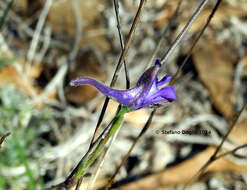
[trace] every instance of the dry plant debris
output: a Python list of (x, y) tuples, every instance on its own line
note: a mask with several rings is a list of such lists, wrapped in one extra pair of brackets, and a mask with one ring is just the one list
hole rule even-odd
[[(193, 176), (208, 159), (212, 154), (215, 148), (211, 147), (207, 148), (207, 149), (200, 153), (196, 156), (174, 167), (166, 169), (163, 171), (158, 172), (148, 177), (146, 177), (134, 183), (131, 183), (120, 188), (121, 190), (124, 189), (136, 190), (137, 189), (146, 189), (144, 190), (153, 189), (157, 189), (160, 187), (169, 187), (174, 186), (185, 183), (193, 177)], [(247, 168), (247, 164), (241, 165), (237, 165), (230, 161), (225, 158), (221, 158), (213, 163), (207, 170), (207, 172), (220, 172), (224, 173), (224, 172), (228, 171), (237, 172), (235, 173), (245, 172)]]
[(212, 102), (215, 106), (217, 110), (219, 110), (222, 114), (228, 118), (232, 118), (233, 114), (234, 114), (233, 109), (233, 104), (231, 100), (233, 88), (233, 71), (234, 63), (236, 63), (236, 55), (234, 55), (233, 50), (229, 47), (222, 45), (215, 44), (215, 39), (208, 39), (208, 42), (201, 43), (198, 47), (193, 56), (195, 62), (194, 62), (200, 78), (208, 88), (210, 92), (210, 96), (212, 100)]
[[(107, 5), (107, 1), (97, 0), (92, 0), (88, 1), (78, 1), (79, 8), (82, 19), (82, 26), (83, 28), (82, 39), (80, 42), (80, 46), (93, 46), (103, 52), (109, 51), (110, 47), (109, 43), (104, 36), (106, 32), (103, 21), (102, 17), (102, 13)], [(53, 32), (54, 32), (58, 35), (65, 35), (72, 39), (76, 34), (75, 27), (76, 29), (76, 23), (74, 17), (74, 12), (72, 6), (71, 0), (66, 0), (62, 1), (55, 2), (51, 9), (49, 13), (48, 19), (47, 21)]]
[[(87, 86), (72, 88), (68, 86), (69, 80), (83, 76), (91, 77), (108, 84), (115, 68), (115, 64), (121, 50), (116, 25), (112, 2), (98, 0), (78, 1), (81, 23), (81, 33), (75, 58), (71, 63), (66, 64), (69, 56), (74, 48), (75, 39), (78, 34), (78, 20), (71, 0), (61, 0), (53, 1), (37, 41), (37, 46), (32, 62), (28, 61), (28, 53), (43, 9), (46, 1), (30, 1), (24, 0), (15, 2), (9, 14), (0, 37), (0, 115), (5, 125), (0, 127), (1, 134), (14, 131), (7, 130), (9, 122), (13, 126), (18, 126), (19, 144), (16, 149), (15, 139), (10, 136), (0, 153), (0, 189), (26, 189), (46, 187), (58, 183), (66, 177), (87, 149), (100, 111), (102, 107), (103, 97), (96, 92), (94, 88)], [(246, 46), (247, 36), (246, 25), (247, 9), (245, 1), (226, 0), (220, 7), (206, 32), (198, 44), (190, 60), (185, 66), (181, 75), (175, 84), (177, 91), (179, 102), (166, 109), (158, 110), (151, 126), (134, 150), (126, 164), (117, 176), (117, 181), (126, 180), (127, 185), (119, 185), (118, 189), (174, 189), (182, 187), (208, 159), (223, 135), (227, 132), (226, 123), (230, 122), (247, 96), (247, 50)], [(169, 0), (148, 1), (126, 60), (131, 78), (131, 84), (135, 84), (136, 80), (145, 68), (159, 39), (162, 30), (169, 20), (179, 1)], [(246, 189), (247, 175), (246, 148), (222, 158), (211, 164), (204, 176), (189, 188), (201, 187), (207, 189), (224, 187), (230, 189), (230, 181), (233, 185), (232, 188)], [(130, 113), (126, 117), (125, 122), (103, 166), (99, 179), (95, 184), (95, 189), (102, 187), (113, 172), (148, 118), (150, 111), (145, 109)], [(187, 52), (196, 34), (204, 24), (214, 4), (213, 0), (201, 13), (179, 46), (161, 72), (171, 74), (175, 73), (181, 60)], [(158, 55), (163, 55), (169, 44), (181, 30), (194, 10), (198, 5), (198, 1), (184, 1), (168, 38), (164, 41)], [(120, 1), (120, 19), (123, 36), (125, 38), (138, 6), (138, 1), (131, 0)], [(232, 132), (223, 148), (222, 152), (230, 150), (247, 142), (246, 124), (246, 111), (242, 119)], [(207, 136), (197, 134), (180, 136), (172, 135), (156, 134), (156, 130), (209, 130), (213, 135)], [(105, 127), (112, 117), (117, 107), (116, 103), (111, 101), (102, 126)], [(17, 152), (24, 149), (25, 159), (3, 165), (8, 160), (15, 160), (16, 156), (5, 150), (11, 148)], [(115, 87), (122, 90), (125, 86), (125, 78), (122, 72)], [(0, 3), (2, 11), (6, 6), (7, 0)], [(20, 93), (26, 94), (25, 100), (18, 98)], [(132, 175), (139, 180), (131, 182)], [(25, 171), (31, 170), (31, 175), (26, 175)], [(14, 86), (15, 90), (9, 90), (9, 85)], [(152, 173), (146, 177), (142, 176), (147, 173)], [(85, 178), (85, 183), (89, 183), (89, 179)], [(43, 187), (40, 179), (44, 181)], [(81, 189), (85, 189), (84, 183)]]

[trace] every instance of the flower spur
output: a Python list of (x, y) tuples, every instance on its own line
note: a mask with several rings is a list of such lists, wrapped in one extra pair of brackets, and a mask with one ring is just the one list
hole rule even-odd
[(73, 80), (70, 83), (71, 86), (76, 86), (88, 84), (93, 86), (106, 96), (114, 100), (127, 107), (132, 111), (147, 107), (152, 108), (156, 108), (162, 106), (164, 106), (173, 101), (177, 101), (175, 89), (171, 86), (166, 86), (160, 89), (158, 88), (170, 81), (172, 77), (167, 75), (165, 75), (159, 82), (157, 76), (158, 72), (161, 67), (160, 60), (156, 59), (155, 65), (146, 70), (138, 80), (136, 86), (130, 89), (124, 90), (119, 90), (110, 88), (99, 82), (93, 79), (84, 77)]

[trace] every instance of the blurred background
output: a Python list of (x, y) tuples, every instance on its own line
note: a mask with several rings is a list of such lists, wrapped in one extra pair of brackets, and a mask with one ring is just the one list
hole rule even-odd
[[(90, 77), (109, 85), (121, 52), (113, 1), (105, 0), (21, 0), (17, 1), (0, 0), (0, 137), (10, 133), (2, 142), (0, 150), (0, 190), (43, 189), (63, 181), (69, 174), (87, 150), (95, 128), (105, 97), (91, 86), (69, 87), (70, 80), (84, 76)], [(116, 177), (116, 183), (112, 186), (118, 189), (148, 189), (180, 189), (200, 168), (208, 160), (226, 132), (235, 115), (242, 107), (247, 97), (247, 0), (224, 0), (220, 6), (211, 23), (203, 35), (174, 85), (179, 101), (158, 110), (149, 129), (141, 139)], [(201, 2), (184, 0), (178, 13), (170, 27), (166, 27), (180, 1), (176, 0), (149, 0), (146, 4), (126, 59), (132, 87), (148, 64), (160, 39), (164, 35), (164, 40), (155, 59), (161, 57), (166, 51)], [(247, 149), (242, 149), (235, 153), (221, 158), (212, 164), (201, 178), (192, 183), (188, 188), (204, 190), (215, 189), (247, 189)], [(107, 185), (107, 180), (113, 173), (148, 119), (151, 110), (143, 109), (128, 114), (123, 125), (104, 162), (103, 167), (93, 189), (99, 189)], [(161, 77), (166, 74), (174, 75), (184, 59), (196, 36), (205, 23), (216, 1), (210, 1), (206, 6), (160, 72)], [(140, 2), (133, 0), (120, 0), (119, 5), (120, 22), (123, 38), (126, 39)], [(236, 126), (223, 146), (223, 152), (247, 143), (247, 114), (245, 110)], [(105, 127), (111, 121), (118, 104), (111, 100), (101, 127)], [(115, 86), (119, 89), (125, 89), (124, 68), (122, 70)], [(85, 189), (90, 177), (86, 177), (81, 188)], [(187, 134), (171, 134), (175, 131), (187, 131)], [(94, 164), (88, 173), (95, 173)]]

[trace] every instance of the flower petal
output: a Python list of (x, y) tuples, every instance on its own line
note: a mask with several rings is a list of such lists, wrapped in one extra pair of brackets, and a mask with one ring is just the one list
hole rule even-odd
[(167, 86), (165, 87), (148, 97), (146, 97), (146, 98), (139, 107), (138, 109), (146, 107), (152, 108), (156, 108), (162, 106), (164, 106), (173, 101), (177, 101), (176, 94), (174, 88), (171, 86)]
[(142, 89), (141, 95), (137, 98), (139, 99), (138, 102), (142, 102), (145, 98), (151, 94), (156, 92), (157, 91), (156, 82), (157, 78), (157, 74), (160, 68), (160, 66), (158, 63), (146, 70), (138, 80), (136, 86), (137, 87), (141, 87)]
[(134, 88), (126, 90), (118, 90), (110, 88), (99, 82), (93, 79), (84, 77), (81, 77), (70, 82), (70, 85), (73, 86), (85, 85), (86, 84), (94, 86), (96, 88), (102, 93), (110, 98), (111, 98), (124, 105), (128, 105), (132, 104), (136, 97), (140, 94), (142, 89), (139, 87)]
[(138, 80), (137, 83), (136, 87), (137, 86), (143, 85), (147, 86), (151, 84), (156, 79), (158, 71), (159, 71), (161, 65), (160, 64), (158, 60), (158, 63), (156, 59), (157, 64), (156, 62), (155, 65), (151, 67), (144, 72)]
[(152, 108), (156, 108), (162, 106), (164, 106), (170, 103), (168, 100), (160, 96), (158, 92), (157, 95), (157, 97), (149, 98), (145, 100), (142, 104), (141, 108), (147, 107)]
[(171, 80), (172, 78), (172, 76), (166, 75), (161, 79), (161, 80), (156, 83), (157, 86), (161, 86), (165, 84)]
[(160, 90), (159, 92), (161, 96), (169, 101), (177, 101), (176, 93), (174, 88), (171, 86), (167, 86), (161, 89)]

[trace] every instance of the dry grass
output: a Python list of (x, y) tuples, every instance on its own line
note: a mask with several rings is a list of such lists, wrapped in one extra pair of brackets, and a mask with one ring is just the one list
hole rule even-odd
[[(0, 65), (1, 96), (0, 107), (0, 137), (8, 132), (12, 134), (1, 144), (0, 161), (0, 189), (36, 189), (45, 188), (63, 181), (88, 149), (104, 101), (104, 97), (89, 86), (74, 89), (68, 86), (70, 80), (79, 76), (87, 76), (95, 78), (109, 85), (121, 51), (113, 4), (108, 1), (70, 1), (66, 0), (48, 1), (22, 1), (14, 2), (0, 34)], [(195, 173), (189, 171), (197, 171), (212, 153), (212, 149), (221, 142), (222, 138), (229, 130), (229, 125), (246, 100), (246, 79), (247, 69), (246, 43), (247, 35), (246, 24), (247, 8), (244, 1), (228, 1), (223, 2), (207, 30), (203, 35), (174, 85), (176, 89), (179, 101), (166, 108), (158, 109), (149, 128), (134, 149), (125, 166), (121, 168), (116, 178), (119, 189), (180, 189), (188, 180), (185, 174), (192, 177)], [(126, 58), (125, 58), (129, 73), (131, 87), (135, 83), (142, 71), (147, 67), (164, 29), (179, 1), (165, 0), (147, 1)], [(239, 189), (246, 189), (246, 148), (219, 159), (200, 180), (187, 189), (210, 189), (214, 188)], [(102, 187), (115, 170), (146, 122), (151, 110), (141, 110), (129, 114), (109, 152), (105, 159), (94, 187)], [(184, 57), (188, 52), (196, 35), (203, 26), (214, 4), (213, 0), (209, 2), (180, 44), (170, 56), (161, 73), (175, 74)], [(188, 1), (184, 0), (171, 28), (169, 28), (156, 57), (162, 57), (198, 5), (198, 1)], [(140, 1), (126, 0), (120, 2), (120, 23), (123, 37), (125, 41)], [(244, 111), (236, 127), (223, 145), (223, 150), (228, 151), (246, 143), (246, 111)], [(106, 126), (112, 118), (117, 106), (114, 102), (110, 101), (102, 126)], [(125, 70), (121, 69), (115, 87), (123, 90), (126, 85)], [(169, 130), (184, 131), (194, 131), (195, 135), (180, 135), (162, 134)], [(7, 93), (24, 94), (24, 99), (17, 97), (10, 97)], [(14, 129), (10, 125), (19, 128), (16, 138), (11, 137)], [(5, 11), (7, 0), (0, 2), (0, 9)], [(210, 131), (212, 135), (203, 135), (199, 133), (200, 129)], [(9, 84), (15, 87), (13, 91), (8, 90)], [(17, 101), (28, 103), (21, 107)], [(7, 113), (9, 120), (3, 119), (7, 117), (1, 113)], [(95, 173), (94, 166), (89, 172)], [(18, 151), (23, 159), (18, 159)], [(88, 184), (89, 177), (83, 181)], [(23, 145), (22, 138), (27, 138)], [(49, 115), (44, 117), (41, 113)], [(197, 161), (198, 165), (193, 164)]]

